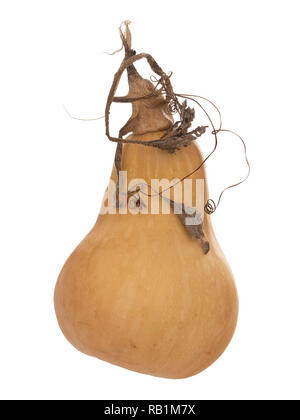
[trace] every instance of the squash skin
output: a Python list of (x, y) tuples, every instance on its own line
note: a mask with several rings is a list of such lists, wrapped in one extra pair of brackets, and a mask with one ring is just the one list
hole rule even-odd
[[(176, 215), (129, 214), (125, 215), (100, 214), (94, 227), (67, 260), (58, 278), (54, 297), (57, 319), (66, 338), (79, 350), (87, 354), (137, 372), (168, 378), (185, 378), (196, 374), (205, 369), (219, 357), (230, 342), (236, 326), (238, 311), (238, 298), (233, 276), (214, 234), (209, 215), (204, 215), (204, 233), (210, 244), (210, 251), (205, 256), (198, 241), (190, 237)], [(196, 143), (172, 155), (162, 150), (135, 145), (124, 145), (122, 170), (128, 170), (128, 179), (143, 178), (147, 183), (153, 178), (180, 178), (193, 170), (203, 160)], [(158, 132), (135, 136), (144, 140), (150, 140), (160, 137)], [(190, 177), (207, 179), (203, 168)], [(115, 169), (111, 178), (116, 179)], [(209, 196), (205, 187), (205, 199)]]

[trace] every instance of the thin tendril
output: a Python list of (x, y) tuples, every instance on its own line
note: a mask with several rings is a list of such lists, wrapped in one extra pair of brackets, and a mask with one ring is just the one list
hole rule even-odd
[(219, 129), (218, 131), (222, 129), (222, 116), (220, 111), (218, 107), (209, 99), (205, 97), (197, 95), (191, 94), (176, 94), (176, 93), (174, 94), (178, 96), (183, 95), (184, 97), (193, 98), (199, 98), (204, 100), (211, 104), (216, 110), (219, 116)]
[(76, 117), (70, 114), (70, 113), (64, 105), (63, 106), (63, 107), (65, 111), (69, 117), (75, 120), (86, 121), (94, 121), (99, 120), (105, 118), (105, 115), (99, 117), (93, 118), (82, 118)]
[[(240, 135), (231, 130), (226, 129), (222, 129), (222, 119), (221, 114), (217, 106), (213, 102), (206, 98), (198, 95), (180, 94), (175, 93), (176, 96), (191, 100), (197, 104), (202, 110), (206, 115), (213, 129), (212, 133), (215, 138), (215, 142), (214, 146), (212, 150), (202, 162), (194, 170), (183, 177), (174, 184), (163, 190), (155, 195), (151, 194), (146, 194), (142, 190), (138, 191), (145, 196), (150, 197), (160, 195), (161, 197), (163, 193), (169, 190), (187, 178), (191, 176), (198, 171), (211, 156), (215, 151), (218, 145), (218, 139), (217, 134), (220, 132), (227, 132), (233, 134), (239, 138), (243, 145), (245, 158), (248, 169), (247, 175), (240, 181), (229, 186), (223, 189), (219, 195), (217, 203), (212, 199), (208, 199), (205, 205), (205, 209), (206, 213), (211, 214), (216, 210), (220, 203), (222, 197), (225, 191), (241, 184), (247, 180), (250, 174), (250, 164), (247, 156), (247, 152), (246, 145), (244, 141)], [(210, 103), (217, 111), (219, 115), (219, 127), (217, 130), (210, 116), (204, 107), (194, 98), (200, 98)]]
[(250, 170), (251, 170), (249, 161), (247, 155), (247, 150), (246, 145), (244, 141), (241, 136), (234, 132), (235, 131), (224, 129), (219, 130), (221, 131), (230, 133), (238, 137), (242, 143), (243, 144), (245, 159), (248, 169), (246, 176), (240, 181), (227, 187), (222, 190), (220, 194), (217, 202), (216, 207), (217, 208), (221, 200), (221, 198), (224, 192), (229, 189), (239, 185), (246, 181), (248, 178), (250, 174)]
[[(215, 139), (215, 143), (213, 148), (212, 150), (207, 156), (194, 170), (183, 177), (176, 182), (176, 183), (169, 187), (161, 191), (158, 195), (162, 195), (165, 192), (174, 187), (198, 171), (215, 151), (217, 147), (218, 143), (217, 133), (221, 130), (220, 129), (216, 130), (216, 129), (213, 122), (211, 118), (203, 106), (196, 100), (185, 95), (180, 94), (176, 94), (176, 96), (191, 100), (198, 104), (198, 105), (203, 111), (206, 115), (213, 129), (212, 134), (213, 134)], [(151, 197), (155, 196), (155, 195), (143, 193), (143, 191), (139, 191), (143, 194), (149, 197)]]

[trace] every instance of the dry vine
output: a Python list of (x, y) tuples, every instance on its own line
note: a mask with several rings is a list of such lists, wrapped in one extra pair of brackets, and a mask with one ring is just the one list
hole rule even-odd
[[(137, 54), (131, 47), (131, 35), (128, 26), (129, 22), (124, 22), (125, 26), (125, 35), (120, 26), (120, 34), (122, 41), (122, 47), (125, 51), (125, 56), (119, 68), (114, 77), (113, 82), (107, 100), (105, 111), (105, 117), (106, 135), (110, 141), (118, 143), (115, 156), (115, 163), (118, 179), (121, 166), (123, 144), (137, 144), (148, 147), (155, 147), (173, 154), (182, 147), (187, 147), (195, 140), (205, 133), (207, 126), (198, 126), (194, 129), (190, 130), (193, 121), (195, 117), (195, 110), (187, 105), (187, 100), (191, 100), (197, 104), (203, 111), (206, 115), (213, 129), (212, 133), (215, 139), (215, 144), (213, 149), (210, 153), (201, 163), (201, 164), (190, 173), (181, 178), (178, 182), (167, 189), (172, 188), (178, 183), (189, 177), (201, 168), (211, 155), (215, 152), (218, 142), (217, 134), (222, 131), (231, 133), (239, 137), (244, 147), (246, 162), (248, 166), (248, 174), (243, 180), (224, 189), (220, 194), (216, 204), (211, 198), (207, 200), (204, 209), (207, 214), (211, 214), (215, 211), (219, 204), (224, 191), (242, 183), (248, 178), (250, 171), (250, 167), (246, 153), (246, 146), (242, 138), (237, 134), (230, 130), (226, 130), (222, 128), (221, 114), (217, 107), (210, 101), (205, 98), (195, 95), (175, 94), (169, 76), (162, 69), (150, 54), (144, 53)], [(179, 120), (172, 125), (165, 133), (162, 137), (151, 141), (146, 141), (135, 139), (127, 139), (123, 137), (131, 131), (130, 119), (119, 131), (119, 137), (113, 137), (110, 133), (110, 109), (113, 102), (122, 103), (131, 103), (163, 95), (168, 106), (170, 113), (179, 115)], [(128, 96), (122, 97), (115, 96), (116, 91), (122, 75), (126, 69), (129, 76), (136, 71), (133, 64), (142, 59), (146, 59), (150, 67), (159, 77), (156, 81), (156, 85), (151, 93), (143, 96), (131, 97)], [(187, 208), (182, 205), (182, 213), (177, 215), (189, 234), (194, 238), (199, 239), (202, 249), (205, 254), (209, 251), (209, 244), (204, 237), (202, 216), (194, 209)], [(195, 97), (204, 99), (211, 103), (216, 109), (220, 117), (220, 124), (218, 129), (216, 129), (209, 115), (201, 104), (195, 98)], [(138, 190), (128, 192), (128, 198), (137, 193), (138, 194), (136, 202), (138, 206), (140, 202), (139, 194), (143, 194), (149, 197), (152, 195)], [(187, 217), (198, 217), (198, 224), (189, 225), (185, 222)], [(116, 199), (116, 206), (119, 207), (119, 182), (117, 182)], [(169, 199), (172, 209), (179, 204)], [(163, 190), (156, 194), (161, 196), (167, 190)], [(182, 104), (178, 98), (184, 98)]]

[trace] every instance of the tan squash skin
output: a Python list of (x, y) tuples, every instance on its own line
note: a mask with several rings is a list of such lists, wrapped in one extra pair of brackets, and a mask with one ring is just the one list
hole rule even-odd
[[(138, 372), (166, 378), (184, 378), (196, 374), (206, 368), (220, 356), (230, 341), (235, 329), (238, 313), (238, 298), (232, 274), (213, 232), (209, 216), (205, 214), (204, 227), (205, 235), (210, 244), (210, 251), (204, 255), (198, 241), (189, 236), (176, 215), (128, 215), (100, 215), (94, 227), (67, 260), (59, 276), (55, 291), (55, 306), (58, 322), (65, 336), (78, 350), (106, 361)], [(125, 145), (121, 168), (128, 171), (128, 179), (142, 178), (149, 182), (151, 178), (167, 178), (182, 177), (194, 169), (203, 160), (196, 143), (173, 154), (158, 149), (136, 145)], [(137, 138), (148, 140), (155, 139), (162, 133), (149, 133)], [(205, 178), (204, 168), (191, 177)], [(115, 180), (115, 169), (112, 176)]]

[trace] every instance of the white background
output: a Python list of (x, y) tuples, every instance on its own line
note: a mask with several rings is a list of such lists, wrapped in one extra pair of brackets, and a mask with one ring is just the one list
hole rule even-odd
[[(108, 1), (74, 0), (28, 1), (3, 0), (0, 7), (0, 141), (1, 200), (0, 317), (1, 321), (0, 398), (17, 399), (299, 399), (300, 306), (299, 245), (299, 35), (299, 1), (278, 1), (200, 1)], [(182, 380), (161, 379), (134, 373), (87, 356), (75, 350), (62, 336), (56, 321), (53, 305), (53, 292), (57, 276), (66, 258), (92, 226), (97, 216), (112, 166), (115, 146), (105, 138), (103, 121), (85, 122), (69, 119), (63, 108), (64, 104), (73, 115), (87, 118), (103, 115), (106, 97), (114, 74), (122, 58), (122, 53), (111, 56), (102, 53), (119, 48), (118, 26), (123, 19), (132, 19), (133, 48), (151, 53), (166, 71), (173, 70), (173, 83), (177, 92), (197, 93), (213, 99), (223, 111), (224, 127), (237, 131), (246, 139), (253, 172), (247, 183), (227, 193), (213, 219), (216, 234), (235, 275), (240, 299), (239, 323), (233, 340), (221, 358), (201, 374)], [(213, 199), (223, 186), (239, 179), (246, 172), (241, 146), (236, 139), (223, 135), (217, 156), (209, 163), (209, 180)], [(114, 129), (128, 119), (127, 107), (119, 104), (114, 110)], [(212, 146), (212, 137), (198, 143)], [(198, 113), (201, 122), (205, 122), (204, 116)]]

